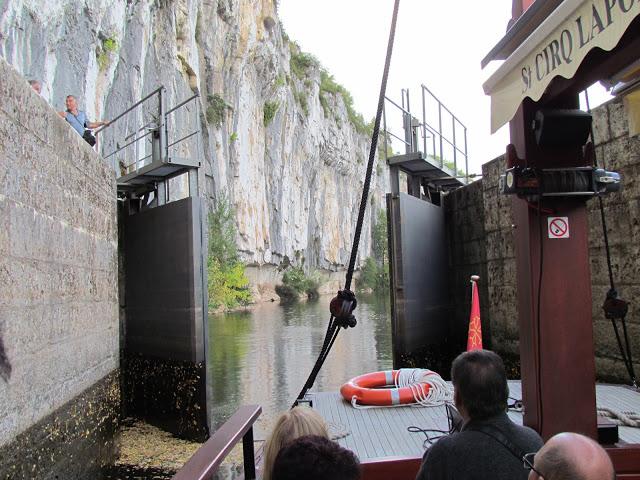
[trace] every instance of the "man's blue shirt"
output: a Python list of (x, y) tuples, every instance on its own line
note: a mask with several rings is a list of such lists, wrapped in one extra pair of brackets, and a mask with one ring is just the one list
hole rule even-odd
[(82, 136), (84, 135), (85, 127), (87, 120), (85, 112), (78, 110), (78, 114), (74, 116), (71, 112), (67, 111), (65, 117), (66, 121)]

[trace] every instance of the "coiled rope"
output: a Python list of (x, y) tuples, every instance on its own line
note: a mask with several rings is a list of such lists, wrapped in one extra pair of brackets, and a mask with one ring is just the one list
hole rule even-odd
[[(384, 406), (362, 405), (358, 404), (355, 396), (352, 397), (351, 404), (354, 408), (360, 409), (383, 408), (409, 406), (414, 407), (434, 407), (453, 402), (453, 388), (437, 373), (427, 369), (407, 368), (405, 369), (400, 369), (395, 381), (395, 389), (408, 388), (411, 390), (415, 403), (411, 404), (401, 404)], [(429, 390), (425, 393), (425, 385), (429, 386)]]
[(624, 426), (640, 428), (640, 416), (637, 412), (621, 411), (605, 407), (598, 407), (597, 410), (598, 415), (606, 417), (612, 420), (616, 425)]

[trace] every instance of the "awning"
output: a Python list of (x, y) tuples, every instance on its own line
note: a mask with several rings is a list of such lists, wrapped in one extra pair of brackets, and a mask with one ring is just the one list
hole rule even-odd
[(634, 18), (640, 14), (640, 0), (564, 0), (505, 61), (483, 85), (485, 93), (491, 96), (491, 134), (512, 118), (524, 98), (529, 97), (535, 101), (539, 100), (552, 79), (558, 76), (572, 78), (589, 51), (596, 47), (609, 51), (614, 48)]

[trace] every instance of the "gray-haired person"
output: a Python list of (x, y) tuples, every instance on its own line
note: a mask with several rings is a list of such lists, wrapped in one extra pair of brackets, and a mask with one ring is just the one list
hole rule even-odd
[(502, 359), (496, 354), (487, 350), (476, 350), (463, 353), (456, 358), (452, 365), (451, 375), (454, 388), (454, 402), (463, 420), (461, 431), (440, 439), (426, 451), (417, 479), (422, 480), (519, 480), (526, 480), (529, 472), (524, 466), (524, 454), (538, 451), (543, 445), (542, 439), (534, 430), (516, 424), (510, 420), (507, 414), (508, 388), (506, 374)]
[(95, 144), (95, 138), (93, 138), (93, 144), (88, 140), (85, 133), (85, 129), (93, 129), (104, 125), (108, 125), (109, 121), (98, 121), (92, 122), (88, 120), (85, 112), (78, 109), (77, 100), (73, 95), (68, 95), (66, 98), (66, 111), (57, 113), (68, 122), (74, 130), (88, 142), (92, 145)]

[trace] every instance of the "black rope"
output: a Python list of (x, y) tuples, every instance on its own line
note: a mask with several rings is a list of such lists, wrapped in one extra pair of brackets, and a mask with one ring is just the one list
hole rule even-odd
[(356, 321), (352, 314), (357, 304), (354, 293), (350, 291), (352, 278), (354, 271), (369, 193), (377, 145), (388, 76), (395, 34), (399, 4), (399, 0), (395, 0), (393, 13), (379, 98), (377, 111), (373, 130), (369, 157), (354, 237), (349, 264), (346, 275), (344, 290), (339, 291), (337, 296), (331, 302), (331, 316), (323, 344), (320, 353), (308, 378), (293, 405), (304, 398), (309, 389), (313, 386), (318, 374), (334, 343), (341, 328), (355, 327)]
[(543, 428), (542, 376), (541, 344), (542, 343), (541, 334), (542, 329), (541, 324), (541, 296), (543, 281), (544, 253), (543, 223), (542, 208), (543, 176), (539, 176), (539, 194), (537, 203), (539, 247), (539, 269), (536, 314), (537, 318), (536, 325), (536, 372), (538, 388), (537, 403), (538, 409), (539, 431), (542, 432)]
[[(605, 318), (611, 320), (622, 359), (631, 381), (632, 385), (637, 388), (637, 381), (634, 369), (632, 353), (627, 330), (626, 320), (626, 316), (628, 309), (628, 302), (618, 298), (618, 293), (615, 287), (613, 273), (610, 249), (606, 219), (602, 197), (598, 195), (599, 206), (608, 271), (610, 288), (606, 295), (606, 299), (602, 307), (605, 313)], [(595, 140), (593, 126), (592, 122), (590, 129), (590, 134), (592, 146), (593, 162), (594, 166), (598, 168), (597, 158), (595, 151)], [(624, 346), (621, 338), (616, 320), (619, 319), (622, 325), (624, 337)], [(588, 92), (589, 91), (585, 90), (585, 99), (588, 112), (591, 114)]]
[(388, 75), (395, 34), (397, 16), (399, 5), (399, 0), (395, 0), (392, 20), (388, 43), (383, 76), (380, 91), (371, 144), (364, 185), (361, 200), (349, 265), (346, 275), (345, 286), (345, 290), (350, 290), (351, 283), (356, 261), (361, 233), (369, 192), (379, 133)]

